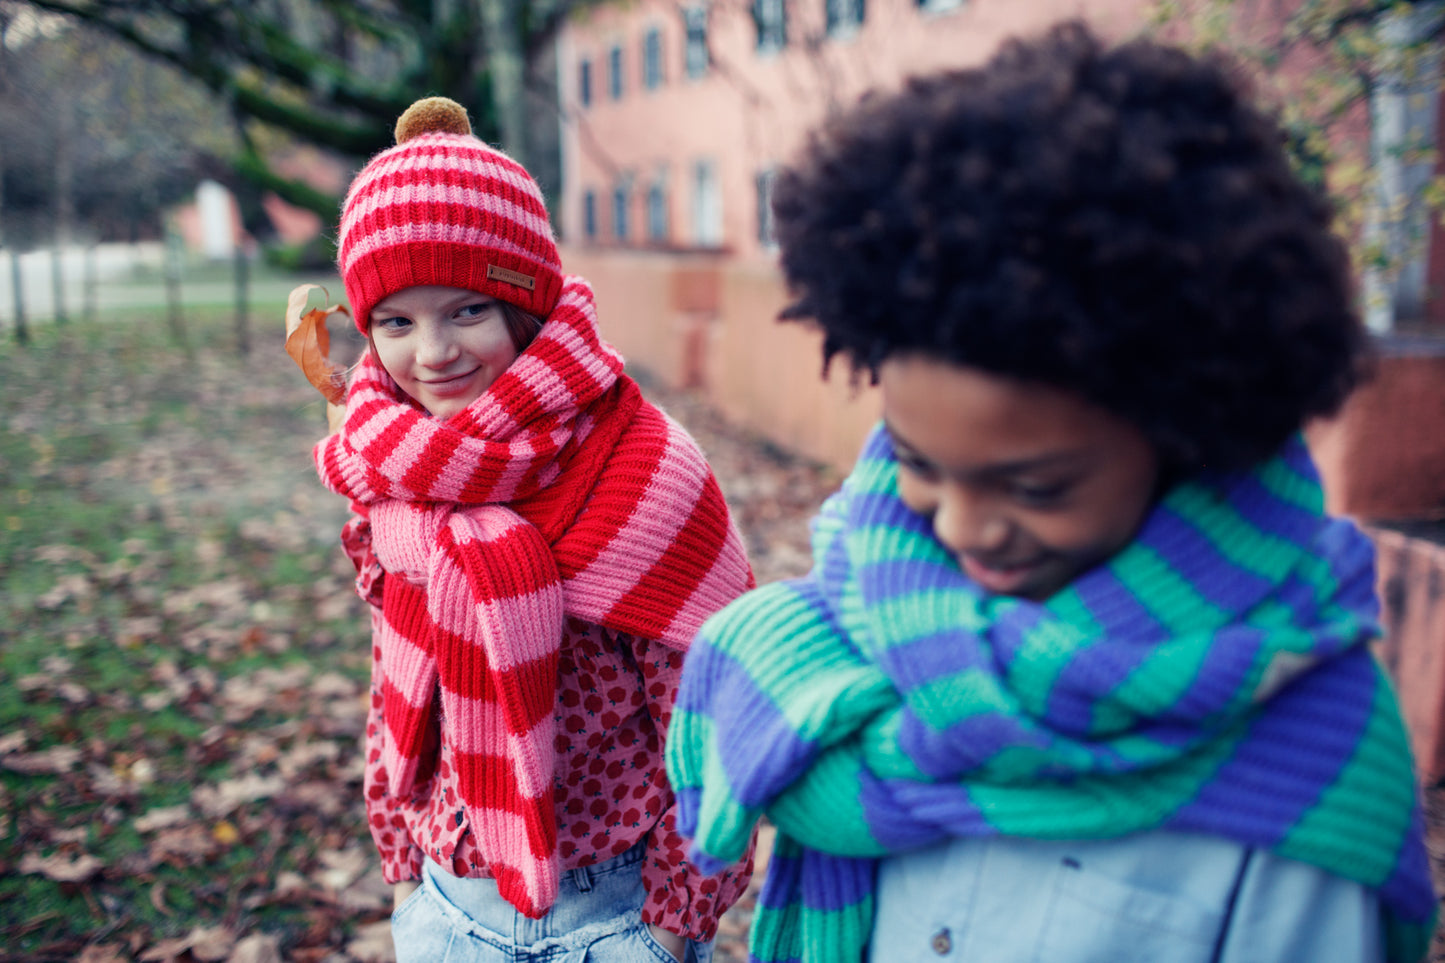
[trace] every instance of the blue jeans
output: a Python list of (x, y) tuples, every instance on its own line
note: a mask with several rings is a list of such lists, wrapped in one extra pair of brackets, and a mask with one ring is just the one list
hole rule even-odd
[[(563, 873), (557, 901), (546, 917), (536, 920), (524, 916), (499, 895), (494, 879), (457, 877), (430, 861), (424, 865), (421, 885), (392, 914), (392, 931), (398, 963), (675, 963), (674, 957), (651, 934), (639, 915), (646, 895), (641, 876), (645, 844), (640, 843), (616, 858)], [(686, 963), (710, 963), (713, 945), (689, 942)]]

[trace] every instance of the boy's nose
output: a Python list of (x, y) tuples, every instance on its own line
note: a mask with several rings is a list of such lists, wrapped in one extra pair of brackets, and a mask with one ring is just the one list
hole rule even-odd
[(1010, 526), (1007, 518), (988, 499), (957, 492), (941, 494), (932, 518), (935, 537), (954, 554), (983, 554), (998, 551), (1004, 547), (1010, 535)]

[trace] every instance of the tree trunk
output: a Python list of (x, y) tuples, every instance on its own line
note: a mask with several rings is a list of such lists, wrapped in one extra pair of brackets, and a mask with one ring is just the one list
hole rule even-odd
[(168, 326), (174, 343), (183, 349), (189, 357), (191, 350), (184, 319), (181, 295), (181, 240), (169, 226), (166, 230), (164, 249), (165, 265), (164, 270), (167, 305)]
[(1379, 79), (1371, 98), (1372, 156), (1377, 182), (1365, 225), (1366, 247), (1372, 262), (1365, 272), (1366, 320), (1370, 329), (1380, 334), (1424, 319), (1429, 258), (1430, 212), (1422, 196), (1433, 175), (1433, 155), (1438, 143), (1437, 117), (1441, 76), (1440, 46), (1431, 40), (1445, 21), (1445, 2), (1431, 0), (1384, 14), (1378, 29), (1381, 46)]
[(97, 302), (98, 298), (98, 244), (93, 242), (86, 246), (83, 256), (82, 298), (84, 318), (87, 323), (95, 323), (98, 318)]
[(11, 268), (14, 321), (16, 332), (16, 340), (23, 344), (29, 342), (29, 334), (24, 302), (22, 272), (19, 252), (12, 246), (9, 251)]
[(55, 169), (55, 195), (53, 248), (51, 266), (54, 306), (54, 321), (62, 324), (68, 320), (64, 286), (64, 260), (65, 252), (73, 237), (74, 219), (74, 186), (73, 139), (75, 130), (74, 105), (68, 101), (55, 104), (60, 123), (53, 153)]
[(530, 168), (530, 145), (527, 135), (529, 127), (523, 86), (525, 66), (517, 0), (479, 0), (483, 20), (488, 72), (491, 80), (492, 99), (504, 150), (525, 167)]
[(249, 261), (247, 247), (242, 237), (235, 243), (233, 259), (235, 282), (235, 304), (234, 325), (238, 351), (242, 357), (248, 356), (251, 347), (249, 332)]

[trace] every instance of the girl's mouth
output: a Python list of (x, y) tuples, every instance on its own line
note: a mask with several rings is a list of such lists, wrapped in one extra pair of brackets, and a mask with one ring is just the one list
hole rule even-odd
[(444, 395), (465, 389), (474, 371), (469, 371), (448, 378), (424, 381), (427, 390), (433, 393)]

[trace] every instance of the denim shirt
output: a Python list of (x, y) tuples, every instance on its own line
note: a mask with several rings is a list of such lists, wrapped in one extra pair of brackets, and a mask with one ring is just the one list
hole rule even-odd
[(1373, 890), (1314, 867), (1216, 837), (1154, 832), (1103, 840), (1063, 841), (1010, 838), (962, 839), (886, 859), (879, 867), (875, 924), (868, 958), (871, 963), (934, 963), (941, 960), (999, 963), (1125, 963), (1129, 961), (1179, 963), (1378, 963), (1384, 954), (1379, 902)]

